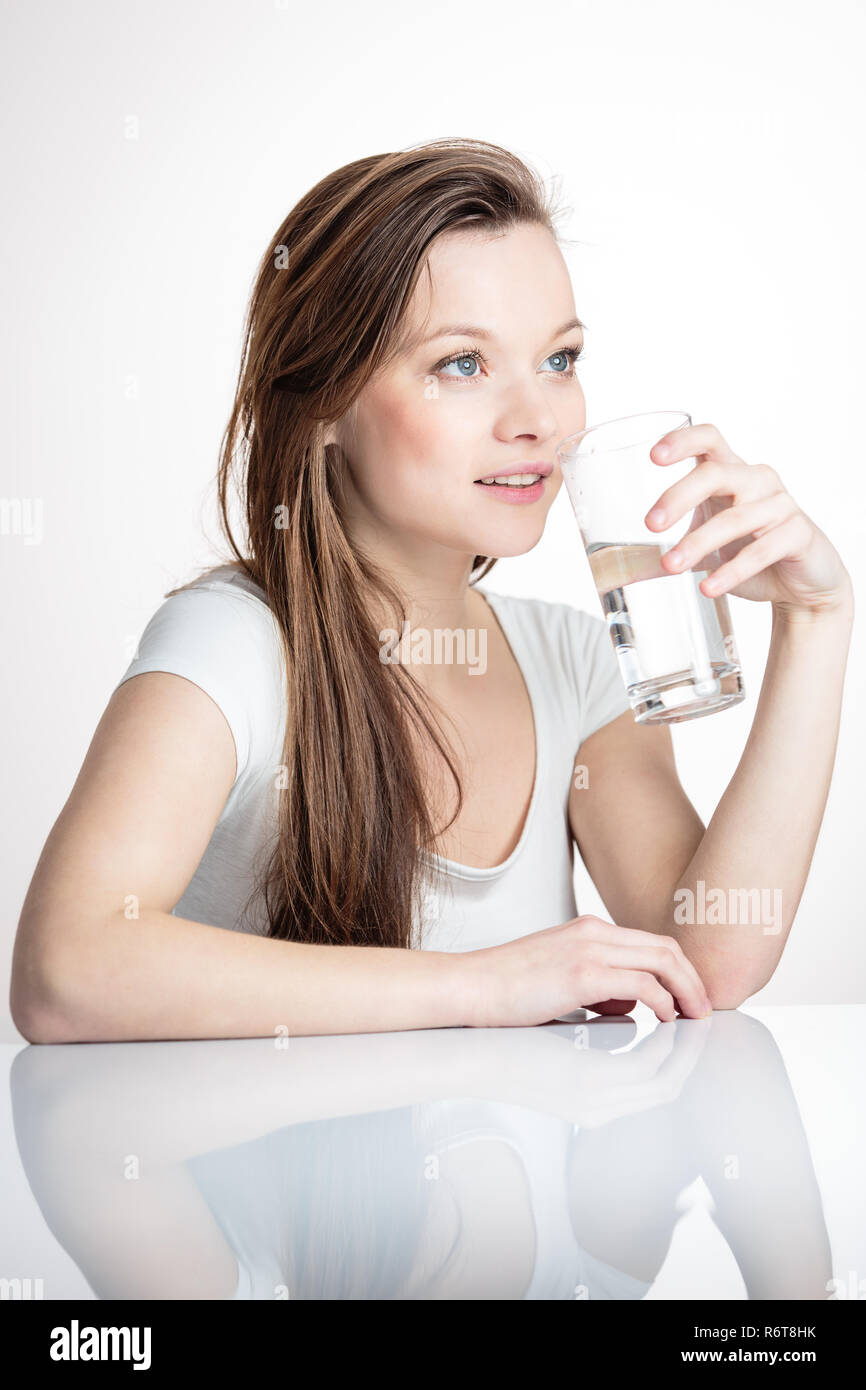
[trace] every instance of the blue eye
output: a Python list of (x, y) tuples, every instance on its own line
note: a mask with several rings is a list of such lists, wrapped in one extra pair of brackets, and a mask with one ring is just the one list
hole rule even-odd
[[(487, 359), (480, 348), (475, 347), (455, 354), (437, 363), (433, 370), (436, 374), (445, 375), (448, 367), (457, 366), (457, 374), (449, 374), (452, 380), (473, 381), (481, 379), (481, 371), (471, 371), (472, 366), (476, 367), (481, 363), (487, 363)], [(568, 379), (576, 379), (575, 365), (583, 356), (583, 347), (563, 347), (544, 360), (556, 364), (551, 370), (553, 374), (562, 376)]]
[(549, 357), (546, 361), (555, 361), (559, 364), (553, 369), (559, 373), (566, 373), (572, 359), (567, 352), (560, 350)]
[(465, 368), (477, 367), (480, 354), (472, 353), (453, 358), (442, 364), (442, 370), (449, 366), (455, 365), (458, 369), (458, 373), (463, 376), (468, 378), (475, 374), (470, 371), (464, 371)]

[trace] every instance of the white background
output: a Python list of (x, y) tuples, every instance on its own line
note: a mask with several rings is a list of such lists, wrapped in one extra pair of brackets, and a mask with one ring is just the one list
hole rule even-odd
[[(38, 545), (9, 530), (0, 536), (4, 657), (0, 969), (5, 981), (20, 907), (42, 845), (70, 790), (101, 712), (162, 594), (208, 561), (217, 538), (212, 481), (235, 382), (246, 301), (258, 259), (289, 208), (325, 173), (358, 157), (449, 134), (489, 139), (512, 149), (557, 183), (573, 214), (565, 230), (578, 312), (589, 327), (583, 376), (589, 423), (646, 409), (681, 409), (716, 426), (747, 462), (768, 462), (839, 550), (860, 594), (864, 548), (864, 160), (866, 6), (854, 0), (805, 5), (801, 0), (629, 0), (487, 7), (441, 0), (434, 6), (166, 1), (19, 4), (4, 8), (3, 152), (8, 209), (1, 228), (6, 310), (2, 339), (3, 449), (0, 497), (41, 501), (45, 531)], [(757, 1003), (863, 1001), (866, 952), (861, 890), (864, 654), (857, 622), (852, 643), (836, 771), (809, 881), (782, 962)], [(753, 718), (769, 640), (769, 606), (730, 600), (749, 698), (738, 708), (672, 730), (681, 779), (706, 823), (737, 765)], [(542, 542), (528, 555), (498, 563), (485, 585), (599, 610), (565, 491), (560, 490)], [(585, 883), (577, 885), (581, 911), (602, 910)], [(2, 1000), (0, 1038), (18, 1038)]]

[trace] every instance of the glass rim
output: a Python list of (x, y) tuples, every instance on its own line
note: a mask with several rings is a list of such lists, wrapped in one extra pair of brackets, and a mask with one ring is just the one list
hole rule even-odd
[[(658, 411), (641, 411), (626, 416), (599, 422), (567, 437), (560, 442), (556, 449), (556, 453), (573, 451), (576, 444), (587, 436), (608, 426), (622, 424), (630, 420), (647, 419), (662, 416), (682, 416), (682, 423), (673, 428), (677, 429), (686, 428), (691, 418), (688, 412), (677, 410), (660, 410)], [(585, 454), (587, 458), (631, 448), (639, 447), (646, 443), (654, 443), (658, 440), (637, 439), (625, 444), (599, 449), (592, 454)]]

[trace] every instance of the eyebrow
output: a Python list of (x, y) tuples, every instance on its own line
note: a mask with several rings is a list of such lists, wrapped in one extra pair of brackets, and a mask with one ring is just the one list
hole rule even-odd
[[(481, 326), (465, 323), (456, 324), (444, 325), (419, 342), (410, 345), (410, 350), (442, 337), (456, 336), (477, 337), (488, 341), (496, 335)], [(585, 324), (576, 317), (565, 322), (550, 335), (551, 338), (556, 338), (567, 333), (576, 328), (585, 329)]]

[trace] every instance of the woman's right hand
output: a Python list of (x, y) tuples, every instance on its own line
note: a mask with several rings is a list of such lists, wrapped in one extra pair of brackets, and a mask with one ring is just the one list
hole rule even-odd
[(712, 1006), (698, 973), (674, 938), (643, 930), (621, 927), (592, 915), (583, 915), (557, 926), (526, 935), (511, 942), (466, 953), (464, 959), (466, 978), (472, 1001), (468, 1026), (481, 1027), (532, 1026), (547, 1023), (580, 1007), (602, 1012), (627, 1013), (639, 999), (651, 1008), (661, 1021), (673, 1021), (678, 1013), (694, 1019), (708, 1015)]

